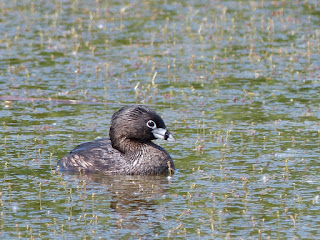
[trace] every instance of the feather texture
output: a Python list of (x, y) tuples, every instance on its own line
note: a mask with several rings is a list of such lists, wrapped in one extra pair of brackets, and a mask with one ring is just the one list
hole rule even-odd
[(150, 141), (156, 138), (151, 128), (147, 126), (147, 122), (151, 120), (155, 122), (157, 128), (166, 130), (161, 132), (165, 133), (164, 140), (169, 135), (173, 139), (172, 135), (167, 131), (163, 120), (158, 114), (146, 106), (142, 105), (135, 105), (122, 108), (112, 116), (109, 135), (110, 139), (101, 139), (81, 144), (65, 156), (59, 160), (57, 164), (62, 171), (94, 173), (115, 174), (138, 175), (152, 175), (167, 174), (174, 169), (174, 164), (169, 154), (161, 147)]

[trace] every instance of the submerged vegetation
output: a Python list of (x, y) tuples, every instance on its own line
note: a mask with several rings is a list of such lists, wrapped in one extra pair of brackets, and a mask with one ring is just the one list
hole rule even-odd
[[(320, 40), (319, 31), (320, 5), (317, 0), (291, 1), (106, 1), (66, 1), (5, 1), (0, 2), (0, 165), (0, 236), (5, 239), (15, 238), (37, 239), (41, 238), (116, 239), (320, 239), (319, 160), (320, 153), (319, 64)], [(65, 175), (55, 170), (56, 161), (77, 144), (107, 135), (111, 114), (121, 106), (133, 103), (147, 104), (163, 114), (177, 141), (173, 144), (160, 142), (174, 159), (178, 172), (170, 177), (149, 177), (85, 175)]]

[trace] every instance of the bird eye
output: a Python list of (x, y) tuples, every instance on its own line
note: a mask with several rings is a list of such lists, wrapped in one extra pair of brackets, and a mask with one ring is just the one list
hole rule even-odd
[(149, 128), (154, 129), (156, 128), (156, 124), (153, 120), (149, 120), (146, 124)]

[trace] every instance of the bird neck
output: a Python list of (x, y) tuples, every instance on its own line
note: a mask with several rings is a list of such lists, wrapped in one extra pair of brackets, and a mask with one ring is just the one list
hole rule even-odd
[(148, 147), (148, 145), (153, 144), (151, 141), (147, 142), (142, 142), (135, 139), (119, 138), (115, 138), (113, 139), (111, 138), (110, 137), (113, 148), (114, 148), (120, 151), (121, 153), (126, 154), (130, 154), (135, 153), (139, 154), (140, 151), (144, 151), (144, 149)]

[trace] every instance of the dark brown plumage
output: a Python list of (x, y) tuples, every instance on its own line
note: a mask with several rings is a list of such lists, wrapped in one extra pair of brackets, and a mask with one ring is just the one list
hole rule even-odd
[(113, 114), (111, 121), (111, 125), (109, 133), (110, 139), (101, 139), (81, 144), (74, 149), (69, 153), (58, 161), (57, 166), (63, 171), (69, 171), (76, 172), (80, 171), (88, 173), (120, 174), (133, 175), (154, 175), (167, 174), (174, 169), (174, 164), (169, 154), (161, 147), (150, 141), (158, 138), (174, 142), (174, 138), (166, 128), (163, 120), (157, 113), (148, 107), (143, 105), (134, 105), (132, 106), (124, 107)]

